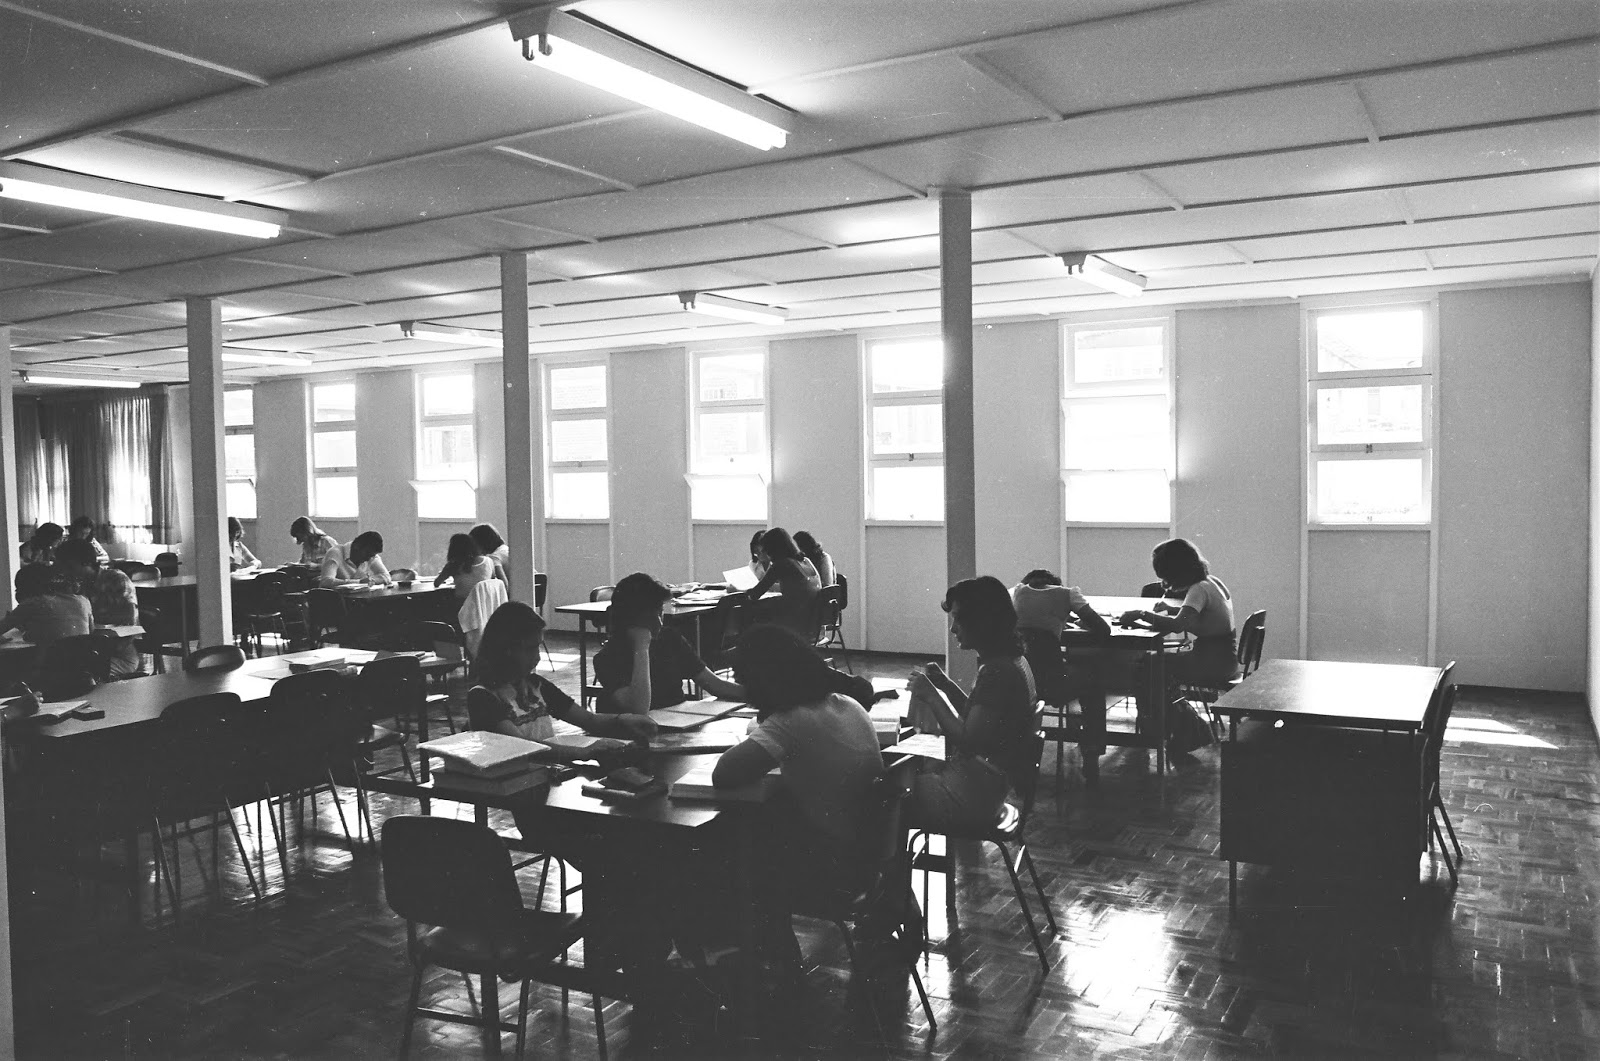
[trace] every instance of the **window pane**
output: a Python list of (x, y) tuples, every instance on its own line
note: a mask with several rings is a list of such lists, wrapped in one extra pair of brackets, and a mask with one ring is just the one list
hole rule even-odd
[(550, 515), (554, 518), (583, 519), (605, 519), (609, 517), (608, 476), (606, 472), (554, 472), (552, 476), (552, 503)]
[(476, 480), (476, 459), (474, 429), (471, 425), (449, 425), (445, 426), (424, 426), (422, 433), (422, 466), (419, 470), (419, 478), (459, 478), (471, 481)]
[(251, 520), (257, 518), (256, 490), (252, 484), (246, 481), (230, 481), (225, 484), (225, 500), (228, 515), (243, 520)]
[(942, 428), (942, 407), (937, 404), (927, 405), (906, 405), (878, 406), (873, 408), (873, 454), (910, 453), (939, 453), (943, 451)]
[(253, 426), (253, 391), (250, 387), (224, 390), (224, 426)]
[(356, 433), (352, 431), (319, 431), (314, 434), (313, 445), (314, 466), (318, 468), (344, 468), (356, 466)]
[(1404, 308), (1355, 313), (1326, 314), (1316, 317), (1317, 367), (1318, 372), (1359, 371), (1419, 367), (1423, 364), (1425, 313), (1422, 308)]
[(734, 477), (696, 478), (691, 481), (691, 504), (692, 518), (700, 520), (765, 520), (767, 516), (767, 496), (765, 486), (760, 477)]
[(315, 386), (313, 390), (313, 408), (314, 422), (320, 423), (351, 420), (355, 419), (355, 384), (350, 383)]
[(944, 520), (944, 488), (943, 467), (939, 464), (909, 464), (905, 466), (877, 466), (872, 469), (872, 518), (882, 520), (917, 520), (940, 521)]
[(765, 449), (764, 436), (764, 414), (758, 411), (738, 412), (701, 413), (698, 422), (696, 471), (709, 474), (743, 471), (760, 472)]
[(1171, 459), (1171, 447), (1168, 434), (1168, 402), (1163, 396), (1068, 401), (1065, 406), (1065, 467), (1079, 469), (1167, 469)]
[(1164, 375), (1164, 355), (1163, 328), (1159, 326), (1074, 331), (1071, 365), (1071, 382), (1081, 384), (1158, 380)]
[(334, 518), (355, 518), (358, 514), (357, 478), (353, 476), (334, 476), (330, 477), (316, 477), (314, 485), (314, 508), (316, 516)]
[(551, 425), (551, 447), (550, 460), (557, 463), (575, 461), (603, 461), (607, 459), (607, 422), (603, 419), (585, 419), (581, 420), (552, 420)]
[(255, 451), (253, 434), (229, 434), (224, 437), (225, 465), (225, 476), (230, 477), (254, 478), (256, 473)]
[(590, 408), (604, 408), (606, 404), (606, 365), (590, 365), (581, 367), (553, 368), (549, 372), (550, 388), (550, 409), (555, 410)]
[(708, 356), (700, 358), (700, 401), (756, 400), (763, 396), (764, 357), (760, 354)]
[(417, 487), (417, 511), (420, 518), (452, 518), (466, 520), (476, 520), (476, 491), (467, 483), (457, 480), (423, 484)]
[(1102, 522), (1165, 523), (1170, 520), (1170, 488), (1165, 471), (1086, 471), (1068, 473), (1064, 476), (1065, 519), (1074, 522)]
[(1316, 471), (1316, 510), (1319, 521), (1337, 523), (1396, 522), (1426, 522), (1428, 516), (1423, 484), (1423, 460), (1416, 457), (1361, 460), (1318, 460)]
[(424, 417), (472, 414), (474, 398), (473, 377), (469, 374), (443, 376), (424, 376), (421, 381), (423, 412)]
[(936, 340), (921, 340), (913, 342), (872, 344), (870, 350), (872, 389), (876, 393), (883, 393), (926, 390), (940, 390), (942, 386), (942, 343)]
[(1322, 389), (1317, 390), (1317, 442), (1322, 445), (1421, 442), (1423, 438), (1422, 401), (1424, 387), (1420, 385)]

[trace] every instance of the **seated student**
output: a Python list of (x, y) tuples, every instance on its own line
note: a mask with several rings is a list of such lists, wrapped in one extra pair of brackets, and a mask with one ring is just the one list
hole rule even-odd
[(48, 564), (52, 562), (54, 550), (64, 539), (64, 529), (51, 521), (38, 525), (32, 536), (19, 547), (19, 557), (22, 564)]
[(291, 537), (301, 545), (301, 554), (298, 563), (308, 566), (320, 566), (328, 550), (336, 547), (337, 543), (333, 538), (320, 530), (309, 517), (302, 516), (293, 521), (290, 528)]
[[(99, 572), (95, 579), (90, 598), (93, 622), (97, 626), (133, 626), (139, 624), (138, 607), (134, 585), (124, 572), (114, 569), (107, 569)], [(105, 653), (109, 666), (109, 675), (113, 680), (142, 675), (142, 661), (137, 646), (137, 636), (110, 638), (111, 648)]]
[[(820, 578), (814, 567), (803, 557), (786, 530), (780, 527), (767, 530), (761, 537), (761, 555), (767, 572), (748, 594), (760, 617), (791, 629), (802, 637), (815, 641), (817, 618), (816, 600), (821, 588)], [(777, 604), (761, 604), (758, 599), (773, 586), (778, 587), (781, 597)]]
[(716, 697), (739, 701), (745, 700), (743, 688), (714, 674), (676, 630), (664, 627), (663, 608), (672, 595), (669, 588), (646, 573), (632, 573), (619, 581), (613, 590), (608, 617), (609, 637), (593, 660), (596, 680), (604, 689), (596, 710), (609, 713), (620, 712), (640, 714), (686, 701), (684, 682), (692, 680)]
[(1042, 568), (1028, 572), (1010, 592), (1017, 616), (1017, 627), (1040, 696), (1049, 703), (1062, 704), (1076, 698), (1081, 705), (1084, 731), (1083, 749), (1086, 769), (1093, 771), (1089, 758), (1105, 751), (1106, 697), (1100, 666), (1101, 651), (1093, 648), (1075, 651), (1073, 666), (1067, 667), (1063, 662), (1061, 638), (1066, 623), (1075, 619), (1101, 644), (1110, 636), (1109, 624), (1089, 604), (1077, 587), (1064, 587), (1056, 574)]
[(16, 589), (19, 603), (0, 623), (0, 633), (19, 627), (25, 640), (43, 648), (64, 637), (89, 634), (93, 623), (89, 600), (73, 591), (68, 574), (43, 565), (30, 565), (18, 572)]
[(504, 581), (509, 581), (509, 547), (495, 527), (485, 522), (472, 527), (467, 533), (478, 546), (482, 554), (488, 557), (496, 566), (499, 576)]
[(259, 559), (248, 549), (243, 540), (243, 530), (241, 522), (235, 517), (229, 516), (227, 520), (229, 538), (230, 560), (230, 570), (236, 571), (256, 569), (262, 565)]
[(761, 841), (759, 889), (779, 918), (769, 939), (792, 958), (799, 955), (788, 920), (798, 901), (842, 888), (853, 892), (859, 869), (860, 811), (883, 764), (871, 717), (859, 702), (835, 691), (835, 673), (805, 640), (786, 628), (764, 623), (745, 630), (738, 638), (735, 669), (740, 683), (758, 712), (757, 724), (745, 740), (722, 755), (714, 768), (713, 783), (721, 788), (752, 784), (777, 766), (782, 774), (784, 796), (762, 807), (767, 816), (758, 835)]
[(752, 536), (749, 547), (751, 568), (759, 574), (764, 573), (765, 569), (761, 546), (762, 539), (767, 531), (758, 529)]
[(87, 596), (100, 569), (93, 547), (83, 539), (67, 539), (57, 546), (54, 553), (55, 558), (52, 568), (61, 581), (71, 592)]
[(1130, 610), (1121, 617), (1123, 623), (1141, 622), (1159, 630), (1193, 635), (1194, 640), (1187, 650), (1168, 655), (1164, 662), (1172, 702), (1168, 706), (1168, 748), (1177, 757), (1215, 740), (1210, 727), (1187, 701), (1176, 699), (1177, 687), (1187, 683), (1223, 685), (1238, 675), (1237, 642), (1231, 593), (1211, 572), (1208, 563), (1189, 540), (1178, 538), (1161, 542), (1152, 550), (1152, 567), (1172, 598), (1183, 598), (1177, 606), (1158, 601), (1154, 610)]
[(346, 545), (333, 545), (323, 556), (318, 584), (323, 588), (333, 588), (344, 585), (363, 584), (388, 587), (393, 581), (382, 560), (383, 538), (377, 531), (367, 531), (359, 534)]
[(837, 572), (832, 558), (808, 531), (801, 530), (794, 533), (793, 540), (796, 546), (818, 574), (821, 586), (825, 588), (837, 584)]
[(109, 567), (110, 561), (109, 553), (95, 537), (93, 520), (88, 515), (80, 515), (73, 520), (68, 529), (68, 540), (77, 540), (87, 542), (93, 550), (96, 557), (97, 566), (101, 568)]
[(453, 580), (454, 594), (458, 600), (464, 600), (470, 596), (473, 585), (501, 576), (500, 570), (493, 560), (482, 552), (477, 542), (468, 534), (457, 533), (451, 536), (447, 549), (446, 561), (433, 583), (435, 587), (441, 587), (446, 580)]
[(962, 580), (949, 588), (942, 606), (950, 617), (950, 630), (961, 648), (978, 651), (978, 672), (969, 695), (935, 663), (912, 674), (910, 684), (912, 721), (931, 716), (947, 739), (947, 761), (918, 775), (906, 812), (907, 824), (932, 831), (968, 833), (990, 829), (996, 822), (1009, 791), (1038, 767), (1030, 752), (1035, 723), (1036, 688), (1016, 630), (1017, 614), (1004, 584), (991, 576)]

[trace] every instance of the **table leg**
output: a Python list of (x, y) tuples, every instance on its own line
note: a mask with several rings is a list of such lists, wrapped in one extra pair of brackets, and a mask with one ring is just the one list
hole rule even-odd
[(142, 920), (142, 893), (144, 878), (142, 870), (141, 851), (138, 825), (129, 823), (124, 834), (124, 852), (126, 880), (129, 893), (129, 919), (133, 925), (138, 926)]
[(498, 976), (494, 972), (480, 975), (480, 1002), (481, 1014), (485, 1022), (482, 1036), (485, 1053), (490, 1056), (500, 1057), (501, 1049), (501, 1031), (499, 1027)]
[(1157, 706), (1157, 715), (1156, 756), (1159, 776), (1164, 778), (1167, 770), (1166, 739), (1168, 724), (1169, 699), (1164, 670), (1164, 648), (1158, 648), (1153, 654), (1151, 670), (1151, 681)]
[[(739, 932), (740, 952), (749, 970), (756, 967), (757, 944), (754, 876), (755, 814), (746, 813), (739, 816), (736, 864), (736, 893), (739, 910)], [(757, 1036), (756, 1008), (758, 997), (756, 987), (759, 976), (747, 975), (739, 978), (738, 993), (738, 1034), (743, 1042), (752, 1044)]]
[(587, 641), (587, 617), (579, 613), (578, 620), (579, 626), (578, 635), (579, 639), (580, 679), (580, 706), (588, 707), (587, 653), (586, 649)]

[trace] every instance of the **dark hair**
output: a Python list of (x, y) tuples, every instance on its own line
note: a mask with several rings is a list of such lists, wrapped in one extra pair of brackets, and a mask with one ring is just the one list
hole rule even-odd
[(805, 556), (812, 557), (821, 552), (821, 546), (808, 530), (795, 531), (792, 537), (794, 544)]
[(92, 536), (94, 528), (94, 521), (87, 515), (79, 515), (73, 519), (68, 529), (71, 533), (75, 533), (81, 530), (89, 530)]
[[(382, 553), (384, 545), (383, 539), (380, 533), (375, 531), (366, 531), (355, 536), (350, 543), (350, 552), (353, 554), (358, 550), (366, 552), (369, 559)], [(354, 562), (353, 557), (349, 558)]]
[(981, 576), (976, 578), (961, 580), (949, 588), (942, 604), (943, 611), (950, 612), (960, 611), (959, 617), (970, 645), (982, 655), (1019, 655), (1023, 649), (1017, 631), (1016, 611), (1009, 592), (1000, 581), (992, 576)]
[(56, 547), (54, 554), (56, 564), (71, 567), (87, 567), (99, 569), (99, 558), (92, 545), (82, 539), (68, 539)]
[(61, 541), (66, 534), (61, 526), (52, 522), (47, 522), (38, 525), (32, 537), (33, 542), (49, 547)]
[(656, 608), (672, 598), (671, 589), (647, 573), (635, 572), (624, 577), (614, 586), (610, 609), (610, 626), (613, 631), (619, 631), (633, 625), (642, 616), (653, 613)]
[(452, 535), (449, 540), (446, 557), (447, 563), (462, 566), (469, 565), (484, 554), (480, 547), (478, 542), (473, 539), (470, 534), (457, 533)]
[(1172, 586), (1188, 586), (1205, 580), (1210, 572), (1208, 564), (1191, 542), (1181, 537), (1161, 542), (1152, 550), (1152, 566), (1155, 574), (1164, 582)]
[(775, 527), (762, 534), (760, 541), (761, 547), (772, 561), (784, 559), (798, 560), (802, 555), (787, 531), (780, 527)]
[(485, 523), (480, 523), (469, 530), (468, 534), (479, 547), (483, 555), (490, 554), (505, 545), (505, 541), (493, 525)]
[(1059, 586), (1063, 584), (1061, 578), (1047, 569), (1035, 569), (1028, 572), (1021, 580), (1023, 584), (1032, 585), (1037, 583), (1049, 586)]
[(825, 660), (800, 636), (787, 628), (771, 624), (759, 624), (747, 628), (738, 638), (734, 662), (735, 675), (761, 717), (821, 700), (833, 691), (833, 676)]
[(38, 564), (29, 564), (19, 567), (14, 580), (16, 598), (21, 600), (42, 595), (49, 590), (52, 576), (49, 566)]
[(491, 688), (524, 678), (525, 674), (513, 672), (510, 659), (511, 650), (519, 643), (538, 638), (546, 623), (529, 604), (519, 601), (509, 601), (498, 607), (484, 626), (471, 674), (471, 682)]
[(242, 538), (243, 530), (242, 524), (236, 517), (228, 516), (227, 521), (229, 540), (231, 541), (237, 538)]
[(292, 523), (289, 530), (292, 538), (299, 540), (303, 537), (309, 538), (318, 531), (312, 520), (305, 516), (296, 518)]
[(758, 530), (753, 535), (750, 541), (750, 553), (753, 561), (757, 558), (762, 545), (762, 540), (766, 532), (765, 530)]

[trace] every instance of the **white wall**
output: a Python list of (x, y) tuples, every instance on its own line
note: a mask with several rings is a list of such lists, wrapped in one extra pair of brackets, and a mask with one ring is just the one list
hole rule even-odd
[(1595, 563), (1600, 554), (1600, 274), (1591, 275), (1590, 292), (1590, 378), (1589, 513), (1588, 535), (1589, 551), (1588, 594), (1588, 659), (1586, 688), (1591, 716), (1596, 732), (1600, 737), (1600, 564)]
[[(376, 531), (384, 538), (383, 560), (388, 568), (417, 568), (418, 556), (418, 523), (416, 493), (410, 483), (414, 478), (416, 443), (415, 376), (410, 370), (365, 373), (356, 377), (357, 462), (359, 519), (354, 521), (355, 532)], [(354, 534), (335, 534), (339, 541), (346, 542)]]
[(689, 569), (689, 489), (686, 481), (688, 441), (686, 396), (689, 387), (686, 354), (682, 348), (628, 352), (612, 357), (611, 400), (612, 544), (616, 577), (642, 570), (668, 583), (686, 582)]
[(307, 386), (302, 379), (287, 379), (257, 384), (253, 389), (257, 475), (257, 520), (246, 528), (247, 543), (264, 564), (277, 565), (299, 558), (299, 547), (289, 535), (289, 527), (295, 518), (309, 513), (309, 460)]

